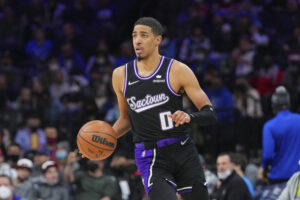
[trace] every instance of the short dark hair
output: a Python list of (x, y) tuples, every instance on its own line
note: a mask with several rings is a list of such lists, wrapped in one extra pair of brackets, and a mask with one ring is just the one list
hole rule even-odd
[(232, 163), (236, 165), (240, 165), (242, 171), (245, 172), (245, 171), (247, 164), (247, 159), (245, 155), (240, 153), (230, 153), (229, 155)]
[(141, 17), (143, 18), (139, 18), (134, 24), (134, 26), (138, 25), (142, 25), (149, 26), (151, 29), (154, 35), (159, 36), (157, 35), (162, 35), (163, 29), (161, 23), (159, 21), (152, 17)]

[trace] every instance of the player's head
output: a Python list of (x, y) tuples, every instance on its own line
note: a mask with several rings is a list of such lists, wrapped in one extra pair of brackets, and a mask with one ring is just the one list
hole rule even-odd
[(161, 24), (155, 19), (151, 17), (142, 17), (135, 22), (133, 31), (132, 36), (133, 40), (133, 44), (138, 61), (139, 60), (149, 57), (150, 55), (156, 51), (158, 54), (158, 48), (160, 41), (161, 43), (163, 29)]
[(290, 105), (290, 98), (289, 94), (284, 86), (278, 86), (275, 91), (272, 95), (272, 99), (271, 97), (273, 112), (276, 113), (277, 113), (282, 110), (289, 109)]

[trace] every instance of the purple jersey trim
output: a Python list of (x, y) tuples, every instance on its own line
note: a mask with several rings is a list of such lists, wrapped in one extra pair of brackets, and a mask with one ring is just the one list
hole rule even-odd
[(125, 67), (125, 74), (124, 83), (123, 94), (125, 97), (127, 86), (128, 72), (127, 67), (128, 69), (128, 64), (126, 64)]
[(134, 71), (136, 76), (141, 80), (146, 80), (150, 79), (154, 76), (155, 76), (157, 72), (158, 72), (162, 65), (165, 58), (166, 57), (162, 56), (159, 64), (155, 71), (150, 75), (146, 77), (143, 77), (138, 74), (136, 60), (135, 58), (134, 63)]
[(169, 77), (171, 66), (174, 60), (175, 59), (171, 59), (168, 66), (166, 75), (166, 79), (167, 85), (170, 91), (176, 96), (181, 96), (181, 95), (175, 92), (171, 86), (169, 82)]

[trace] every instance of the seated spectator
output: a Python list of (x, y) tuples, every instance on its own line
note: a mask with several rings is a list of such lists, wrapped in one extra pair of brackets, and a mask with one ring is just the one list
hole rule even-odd
[(13, 179), (14, 188), (15, 194), (21, 197), (26, 198), (30, 198), (32, 190), (32, 183), (30, 177), (31, 172), (33, 165), (32, 161), (26, 158), (22, 158), (24, 159), (20, 159), (17, 163), (17, 173), (18, 175), (16, 179)]
[(235, 83), (234, 96), (235, 107), (240, 111), (243, 116), (245, 116), (253, 118), (259, 118), (263, 116), (262, 107), (260, 101), (260, 96), (257, 90), (251, 87), (251, 86), (247, 80), (243, 78), (238, 78)]
[(286, 187), (284, 189), (278, 199), (279, 200), (293, 200), (300, 199), (300, 172), (297, 172), (291, 177), (287, 183)]
[(45, 38), (45, 34), (44, 30), (40, 28), (36, 28), (34, 31), (34, 38), (28, 42), (26, 48), (26, 52), (33, 60), (38, 61), (44, 61), (50, 56), (53, 46), (52, 42), (50, 40), (46, 40)]
[(65, 168), (64, 173), (64, 177), (66, 181), (70, 183), (74, 183), (77, 187), (75, 193), (75, 200), (112, 200), (116, 196), (117, 192), (117, 184), (115, 178), (108, 176), (103, 173), (104, 164), (104, 160), (95, 161), (89, 160), (87, 166), (88, 167), (87, 171), (77, 171), (73, 172), (72, 168), (72, 164), (78, 160), (75, 152), (70, 152), (68, 156), (68, 164)]
[(17, 143), (21, 146), (23, 152), (25, 152), (32, 149), (35, 150), (45, 150), (46, 148), (46, 136), (44, 131), (41, 127), (41, 123), (40, 116), (37, 112), (33, 111), (32, 111), (27, 114), (26, 119), (26, 124), (24, 128), (18, 130), (16, 134), (15, 141)]
[(230, 156), (230, 158), (233, 164), (233, 167), (235, 171), (245, 182), (252, 197), (254, 197), (255, 193), (254, 188), (252, 184), (249, 179), (245, 176), (245, 171), (247, 163), (247, 159), (246, 156), (240, 153), (231, 153)]
[(9, 164), (6, 161), (5, 163), (5, 159), (1, 148), (0, 150), (0, 175), (6, 175), (13, 178), (16, 177), (16, 173), (15, 169), (11, 168)]
[(42, 164), (45, 163), (45, 162), (50, 160), (50, 153), (47, 151), (33, 151), (33, 160), (34, 164), (32, 170), (31, 176), (34, 178), (39, 177), (42, 175)]
[(217, 168), (219, 181), (214, 191), (212, 196), (212, 200), (251, 200), (252, 198), (250, 193), (245, 182), (243, 180), (234, 170), (233, 165), (229, 154), (224, 153), (226, 154), (220, 154), (217, 159)]
[(283, 80), (284, 74), (281, 70), (278, 64), (275, 63), (273, 58), (271, 54), (267, 54), (263, 56), (263, 60), (261, 65), (253, 81), (253, 83), (255, 87), (262, 97), (266, 96), (270, 96), (274, 91), (277, 86), (281, 84)]
[(9, 176), (5, 175), (0, 175), (0, 199), (3, 200), (26, 200), (18, 196), (14, 193), (14, 190), (11, 178)]
[(211, 101), (211, 102), (216, 109), (217, 115), (219, 121), (227, 121), (231, 122), (234, 120), (233, 117), (233, 108), (234, 104), (232, 95), (228, 88), (227, 88), (223, 82), (222, 78), (217, 68), (213, 67), (212, 67), (208, 69), (204, 76), (203, 80), (206, 87), (206, 91), (207, 95)]
[(111, 161), (110, 166), (114, 175), (117, 179), (121, 192), (122, 198), (122, 200), (141, 199), (143, 198), (144, 194), (144, 187), (143, 187), (140, 175), (137, 172), (137, 168), (134, 159), (130, 158), (128, 154), (127, 149), (118, 149), (113, 156)]
[(17, 177), (17, 173), (15, 169), (17, 165), (17, 161), (19, 160), (23, 153), (19, 144), (15, 143), (11, 143), (7, 148), (7, 154), (6, 161), (9, 165), (12, 170), (10, 172), (12, 173), (8, 175), (13, 179)]
[(207, 168), (206, 163), (202, 155), (199, 154), (200, 164), (201, 162), (202, 168), (203, 168), (207, 186), (208, 191), (209, 195), (212, 195), (213, 189), (215, 188), (218, 181), (218, 179), (216, 175), (211, 171)]
[(63, 185), (61, 181), (59, 181), (59, 175), (58, 168), (57, 164), (53, 161), (47, 161), (42, 164), (43, 175), (39, 178), (41, 179), (33, 183), (32, 199), (55, 200), (68, 200), (69, 198), (68, 191)]

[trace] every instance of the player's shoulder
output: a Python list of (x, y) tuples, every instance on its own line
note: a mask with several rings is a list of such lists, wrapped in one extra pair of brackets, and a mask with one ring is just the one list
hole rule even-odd
[(125, 65), (122, 65), (118, 67), (113, 70), (113, 78), (120, 78), (124, 77), (125, 69)]
[(184, 63), (175, 59), (173, 60), (175, 61), (173, 61), (171, 70), (176, 73), (180, 73), (191, 72), (191, 69)]

